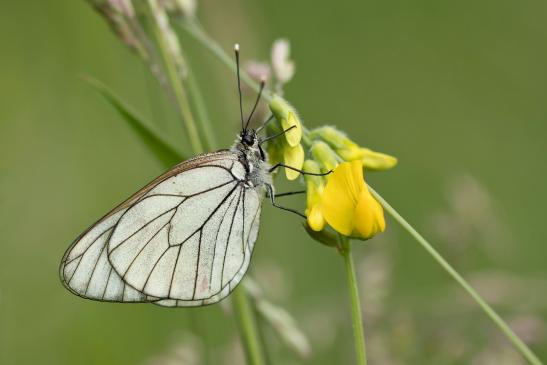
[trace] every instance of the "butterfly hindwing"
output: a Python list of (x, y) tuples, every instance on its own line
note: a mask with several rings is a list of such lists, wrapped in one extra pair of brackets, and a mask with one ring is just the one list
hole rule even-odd
[(146, 296), (123, 282), (113, 269), (108, 260), (106, 247), (114, 226), (125, 210), (121, 210), (106, 217), (92, 227), (74, 242), (63, 258), (60, 269), (60, 273), (63, 284), (71, 291), (77, 295), (86, 298), (104, 301), (123, 302), (147, 302), (155, 299)]
[(65, 255), (60, 268), (62, 281), (71, 291), (86, 298), (110, 301), (155, 302), (160, 305), (194, 306), (213, 303), (225, 297), (237, 284), (247, 269), (257, 233), (261, 198), (255, 189), (247, 187), (245, 183), (245, 168), (232, 152), (224, 151), (216, 153), (203, 155), (180, 164), (145, 187), (94, 225), (74, 242)]

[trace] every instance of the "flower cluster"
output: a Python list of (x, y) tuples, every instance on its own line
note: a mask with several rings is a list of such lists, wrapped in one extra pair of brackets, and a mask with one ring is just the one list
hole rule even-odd
[[(306, 217), (309, 232), (323, 232), (329, 226), (337, 232), (345, 236), (361, 239), (368, 239), (385, 230), (385, 221), (382, 207), (371, 194), (364, 180), (364, 170), (389, 170), (396, 165), (397, 159), (392, 156), (361, 147), (342, 132), (331, 126), (325, 126), (309, 131), (304, 128), (295, 109), (281, 97), (275, 96), (270, 103), (270, 109), (280, 124), (270, 128), (270, 133), (274, 134), (286, 131), (283, 138), (276, 139), (267, 147), (272, 163), (282, 162), (296, 169), (316, 175), (305, 174), (304, 179), (306, 184), (307, 200)], [(301, 173), (286, 168), (286, 177), (290, 180), (296, 179)], [(318, 174), (332, 172), (324, 176), (317, 176)]]

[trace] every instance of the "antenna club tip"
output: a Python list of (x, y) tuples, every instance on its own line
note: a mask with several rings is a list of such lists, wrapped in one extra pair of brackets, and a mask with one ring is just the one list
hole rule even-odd
[(234, 50), (237, 52), (239, 52), (240, 48), (239, 44), (237, 42), (234, 46)]
[(261, 75), (260, 78), (260, 82), (261, 84), (265, 84), (267, 80), (267, 76), (265, 75)]

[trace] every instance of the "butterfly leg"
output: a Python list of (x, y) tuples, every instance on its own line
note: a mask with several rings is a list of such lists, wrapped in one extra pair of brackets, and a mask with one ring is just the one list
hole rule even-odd
[(280, 167), (283, 167), (300, 173), (304, 175), (321, 176), (325, 176), (333, 172), (332, 170), (329, 171), (325, 173), (316, 173), (306, 172), (302, 170), (286, 165), (282, 163), (277, 163), (277, 164), (270, 168), (269, 171), (270, 173), (274, 171)]
[(300, 191), (294, 191), (282, 193), (276, 193), (275, 196), (276, 198), (281, 197), (293, 195), (302, 194), (306, 193), (306, 190), (302, 190)]
[(307, 219), (307, 217), (303, 214), (294, 209), (281, 206), (276, 203), (275, 199), (275, 195), (273, 186), (269, 184), (266, 184), (267, 192), (268, 195), (273, 206), (280, 209), (294, 213), (305, 219)]

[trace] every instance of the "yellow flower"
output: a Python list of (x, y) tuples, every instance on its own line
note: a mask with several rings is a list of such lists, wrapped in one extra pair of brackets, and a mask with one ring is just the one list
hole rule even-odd
[(390, 169), (398, 163), (397, 158), (389, 155), (373, 151), (369, 149), (365, 148), (361, 148), (363, 155), (362, 160), (364, 165), (366, 169), (375, 170), (385, 170)]
[(285, 141), (292, 147), (296, 147), (300, 142), (302, 138), (302, 126), (295, 109), (285, 100), (279, 96), (275, 96), (269, 104), (270, 109), (283, 128), (283, 130), (287, 130), (292, 127), (294, 127), (285, 133)]
[(302, 137), (302, 129), (301, 124), (294, 111), (289, 111), (286, 119), (284, 118), (280, 120), (281, 125), (284, 130), (289, 130), (285, 134), (286, 142), (292, 147), (299, 145)]
[[(324, 178), (320, 176), (305, 175), (307, 198), (307, 207), (306, 212), (308, 226), (314, 231), (322, 231), (325, 225), (325, 220), (322, 214), (321, 205), (322, 195), (325, 187)], [(306, 160), (303, 165), (303, 169), (304, 171), (317, 174), (321, 172), (319, 164), (315, 161), (311, 160)]]
[(340, 233), (346, 236), (364, 239), (368, 239), (385, 230), (385, 223), (383, 209), (379, 203), (372, 197), (365, 183), (363, 175), (363, 164), (361, 160), (357, 160), (350, 162), (345, 162), (340, 164), (329, 177), (321, 200), (321, 213), (327, 223)]
[(390, 169), (397, 164), (397, 158), (389, 155), (373, 151), (367, 148), (363, 148), (353, 141), (344, 133), (331, 126), (325, 126), (316, 129), (311, 132), (311, 137), (324, 141), (331, 147), (331, 151), (334, 151), (339, 158), (345, 161), (362, 160), (365, 168), (369, 170), (385, 170)]
[(361, 148), (355, 143), (348, 139), (343, 143), (345, 144), (340, 148), (336, 149), (337, 154), (345, 161), (351, 161), (361, 159), (364, 157), (364, 153), (363, 148)]
[[(283, 150), (283, 159), (285, 164), (299, 170), (302, 170), (305, 155), (304, 150), (301, 144), (297, 144), (296, 146), (292, 147), (284, 143)], [(300, 174), (300, 172), (286, 168), (285, 169), (285, 173), (288, 180), (295, 180)]]

